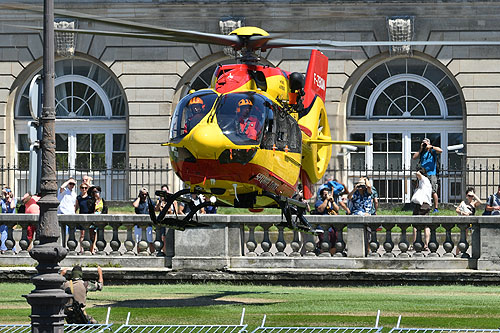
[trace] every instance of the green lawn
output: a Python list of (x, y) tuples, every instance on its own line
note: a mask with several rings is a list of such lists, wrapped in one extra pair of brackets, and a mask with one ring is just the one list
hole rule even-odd
[[(105, 319), (107, 307), (111, 306), (111, 322), (118, 324), (124, 323), (130, 311), (130, 324), (239, 324), (242, 307), (246, 308), (245, 322), (252, 329), (260, 324), (265, 313), (267, 317), (266, 324), (270, 326), (374, 326), (377, 310), (381, 310), (380, 326), (389, 327), (395, 326), (399, 315), (402, 315), (401, 327), (480, 328), (498, 328), (500, 321), (500, 287), (454, 286), (336, 287), (297, 287), (209, 284), (175, 284), (171, 285), (150, 285), (106, 286), (102, 292), (89, 293), (89, 307), (88, 312), (101, 322)], [(34, 287), (30, 284), (14, 284), (0, 283), (0, 323), (29, 323), (30, 307), (21, 295), (29, 293)]]

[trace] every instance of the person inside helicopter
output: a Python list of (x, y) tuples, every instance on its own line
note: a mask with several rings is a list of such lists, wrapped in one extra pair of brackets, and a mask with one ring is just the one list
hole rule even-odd
[(247, 98), (242, 98), (238, 103), (237, 112), (239, 119), (239, 125), (238, 129), (242, 134), (246, 135), (249, 139), (256, 140), (259, 132), (260, 132), (260, 124), (259, 120), (255, 117), (250, 115), (253, 104), (251, 100)]
[(193, 97), (188, 104), (188, 117), (185, 124), (184, 130), (184, 134), (188, 133), (194, 126), (200, 122), (202, 118), (206, 115), (205, 109), (205, 105), (201, 97)]

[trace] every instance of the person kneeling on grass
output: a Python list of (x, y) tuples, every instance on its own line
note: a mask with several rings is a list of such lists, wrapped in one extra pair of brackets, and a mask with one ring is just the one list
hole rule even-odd
[[(93, 318), (85, 312), (87, 292), (90, 291), (97, 291), (103, 289), (103, 275), (101, 267), (97, 266), (98, 276), (98, 281), (85, 281), (82, 279), (83, 273), (81, 266), (74, 266), (71, 272), (71, 280), (64, 283), (63, 288), (66, 293), (72, 295), (72, 296), (65, 305), (64, 312), (66, 316), (66, 320), (68, 324), (97, 324), (98, 322)], [(64, 276), (66, 273), (67, 269), (63, 269), (60, 274)]]

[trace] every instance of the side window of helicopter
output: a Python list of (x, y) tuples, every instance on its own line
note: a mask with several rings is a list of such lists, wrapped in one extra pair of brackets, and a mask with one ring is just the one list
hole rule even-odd
[(301, 151), (301, 133), (297, 123), (290, 115), (283, 110), (279, 109), (277, 113), (276, 120), (276, 148), (281, 151), (297, 152), (300, 153)]
[(252, 145), (260, 143), (264, 132), (266, 116), (271, 105), (271, 102), (263, 96), (252, 92), (245, 92), (243, 93), (231, 93), (221, 96), (216, 107), (216, 114), (218, 123), (224, 135), (234, 143), (241, 145)]
[(265, 122), (262, 142), (261, 143), (261, 148), (264, 149), (272, 149), (276, 142), (276, 123), (274, 120), (274, 113), (273, 111), (274, 107), (268, 109), (268, 111)]
[(206, 90), (204, 91), (199, 91), (188, 95), (181, 99), (177, 106), (171, 119), (170, 136), (170, 141), (179, 141), (195, 127), (207, 114), (212, 108), (218, 96), (216, 93), (210, 90)]

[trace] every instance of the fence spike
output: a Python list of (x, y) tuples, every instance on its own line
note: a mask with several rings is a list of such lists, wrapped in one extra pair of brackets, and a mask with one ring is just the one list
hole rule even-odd
[(379, 327), (380, 311), (379, 309), (377, 312), (375, 327), (377, 328)]
[(401, 318), (403, 316), (399, 315), (396, 327), (397, 328), (401, 327), (400, 326)]
[(128, 325), (129, 324), (130, 312), (128, 312), (125, 325)]
[(106, 319), (105, 324), (108, 324), (109, 322), (110, 313), (111, 307), (108, 307)]
[(266, 315), (264, 314), (262, 322), (261, 327), (265, 327), (266, 317)]
[(245, 307), (243, 307), (240, 321), (240, 325), (243, 325), (245, 313)]

